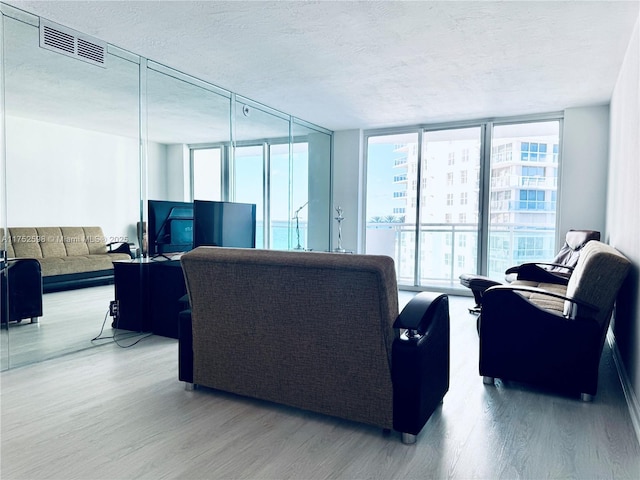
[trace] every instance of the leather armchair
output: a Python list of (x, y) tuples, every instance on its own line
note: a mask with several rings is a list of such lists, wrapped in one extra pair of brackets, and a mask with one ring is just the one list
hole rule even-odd
[(615, 299), (630, 266), (629, 261), (612, 247), (597, 241), (590, 241), (584, 248), (567, 285), (541, 283), (535, 288), (530, 282), (516, 281), (511, 284), (491, 287), (484, 294), (479, 324), (480, 348), (479, 371), (486, 384), (491, 384), (497, 378), (540, 385), (579, 395), (587, 402), (596, 394), (600, 359)]
[(26, 318), (30, 318), (32, 323), (37, 323), (43, 312), (41, 265), (36, 259), (11, 259), (7, 261), (6, 275), (2, 275), (1, 293), (2, 297), (2, 323), (13, 322), (20, 322)]
[(527, 263), (509, 268), (505, 273), (506, 277), (506, 281), (510, 283), (515, 280), (522, 280), (562, 284), (567, 284), (570, 276), (578, 261), (582, 249), (586, 243), (592, 240), (600, 241), (600, 231), (586, 230), (569, 230), (565, 237), (565, 242), (554, 259), (547, 263), (541, 262)]
[[(566, 285), (579, 258), (580, 252), (586, 243), (592, 240), (600, 241), (600, 232), (591, 230), (569, 230), (565, 237), (565, 243), (551, 262), (543, 262), (527, 263), (512, 267), (506, 270), (505, 279), (509, 284), (515, 280), (550, 283)], [(483, 295), (488, 288), (499, 285), (500, 283), (486, 276), (473, 274), (462, 274), (459, 278), (462, 285), (471, 289), (476, 303), (476, 305), (468, 310), (473, 313), (480, 313), (483, 302)]]

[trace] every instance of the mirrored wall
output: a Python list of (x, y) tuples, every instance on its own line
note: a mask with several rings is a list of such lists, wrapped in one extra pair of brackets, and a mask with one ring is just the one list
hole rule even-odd
[[(133, 256), (143, 258), (149, 254), (145, 239), (148, 200), (191, 202), (195, 199), (237, 201), (257, 204), (257, 248), (330, 250), (331, 132), (152, 61), (106, 44), (100, 65), (41, 47), (42, 24), (41, 19), (2, 5), (2, 129), (3, 133), (0, 225), (5, 233), (1, 248), (10, 265), (16, 253), (10, 242), (13, 234), (23, 241), (34, 227), (101, 227), (105, 242), (129, 243)], [(113, 283), (75, 288), (46, 284), (49, 272), (62, 273), (68, 264), (44, 268), (45, 288), (42, 297), (42, 315), (32, 322), (31, 318), (10, 320), (10, 303), (31, 302), (15, 294), (21, 283), (3, 268), (1, 363), (2, 370), (113, 342), (109, 304), (114, 298)], [(58, 252), (48, 244), (37, 256), (55, 256)], [(82, 34), (59, 26), (58, 31), (82, 38)]]

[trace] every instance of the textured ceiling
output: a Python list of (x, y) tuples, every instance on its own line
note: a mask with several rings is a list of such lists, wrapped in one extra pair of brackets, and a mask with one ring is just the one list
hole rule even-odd
[(187, 1), (169, 2), (113, 1), (7, 1), (8, 4), (88, 34), (303, 119), (333, 130), (383, 127), (557, 111), (569, 107), (608, 103), (638, 14), (639, 1), (501, 2), (370, 1), (366, 2), (296, 1), (257, 2)]

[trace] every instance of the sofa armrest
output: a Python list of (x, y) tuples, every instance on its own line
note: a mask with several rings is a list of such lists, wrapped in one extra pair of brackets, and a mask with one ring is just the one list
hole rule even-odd
[(113, 242), (106, 244), (107, 249), (107, 253), (121, 253), (128, 254), (131, 258), (135, 258), (132, 254), (131, 249), (132, 244), (124, 242)]
[(402, 432), (405, 443), (411, 442), (427, 422), (431, 415), (440, 404), (449, 388), (450, 354), (450, 332), (448, 298), (446, 294), (436, 294), (424, 292), (417, 295), (409, 302), (395, 322), (394, 327), (407, 330), (394, 341), (392, 348), (393, 416), (394, 429)]

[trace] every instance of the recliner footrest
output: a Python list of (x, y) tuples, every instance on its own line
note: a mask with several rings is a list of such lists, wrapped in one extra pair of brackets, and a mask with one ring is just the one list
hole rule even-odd
[(461, 285), (469, 288), (473, 290), (479, 290), (483, 292), (487, 289), (493, 286), (502, 284), (485, 276), (473, 274), (463, 274), (459, 277)]
[(475, 307), (468, 309), (473, 313), (480, 313), (482, 301), (482, 297), (485, 291), (489, 288), (497, 285), (501, 285), (501, 283), (493, 280), (486, 276), (475, 274), (461, 274), (459, 277), (461, 285), (462, 285), (471, 289), (476, 303)]

